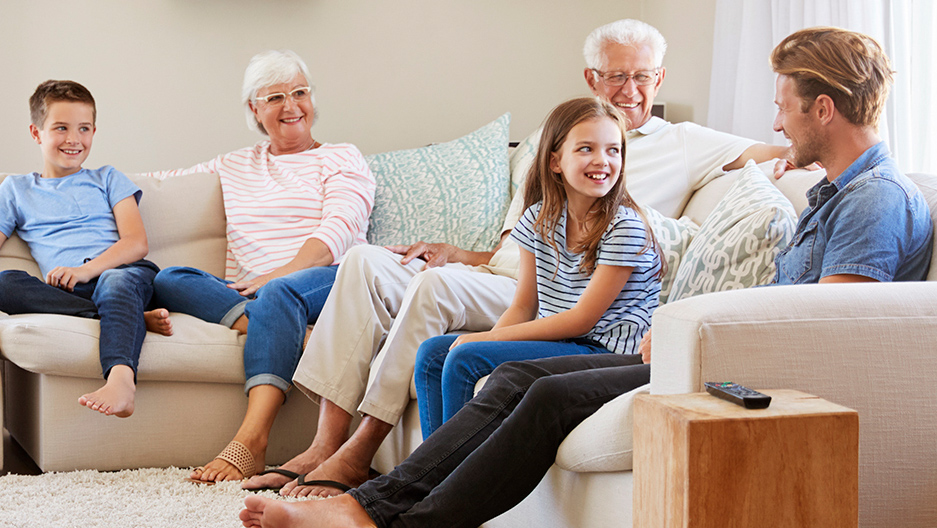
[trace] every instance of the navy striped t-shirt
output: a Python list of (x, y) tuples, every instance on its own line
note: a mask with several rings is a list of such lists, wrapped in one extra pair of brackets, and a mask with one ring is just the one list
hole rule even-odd
[[(657, 252), (650, 248), (639, 254), (644, 247), (647, 235), (643, 222), (632, 209), (622, 206), (606, 230), (598, 247), (597, 265), (625, 266), (634, 268), (625, 286), (592, 330), (583, 336), (601, 344), (612, 352), (624, 354), (637, 353), (640, 339), (650, 326), (652, 312), (658, 306), (660, 290), (659, 272), (661, 265)], [(510, 235), (521, 248), (535, 254), (540, 318), (572, 309), (585, 290), (591, 277), (579, 270), (584, 254), (568, 251), (565, 237), (567, 216), (565, 207), (556, 227), (554, 238), (559, 254), (532, 228), (543, 203), (539, 202), (526, 210)]]

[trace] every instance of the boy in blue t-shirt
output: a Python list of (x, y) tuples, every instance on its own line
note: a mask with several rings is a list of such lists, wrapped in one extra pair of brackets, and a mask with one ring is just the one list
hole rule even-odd
[(42, 173), (8, 176), (0, 185), (0, 246), (16, 231), (28, 245), (46, 282), (18, 270), (0, 271), (0, 310), (9, 314), (34, 313), (52, 313), (100, 319), (99, 354), (106, 385), (96, 391), (79, 397), (79, 403), (104, 414), (128, 418), (134, 410), (136, 370), (142, 345), (147, 329), (167, 335), (172, 334), (168, 313), (164, 308), (144, 313), (153, 293), (152, 281), (158, 271), (157, 265), (142, 259), (148, 252), (147, 239), (138, 206), (142, 191), (124, 175), (110, 166), (88, 171), (81, 166), (89, 154), (95, 129), (96, 110), (93, 97), (86, 88), (76, 82), (50, 80), (39, 85), (30, 99), (31, 122), (29, 132), (41, 149), (44, 163)]

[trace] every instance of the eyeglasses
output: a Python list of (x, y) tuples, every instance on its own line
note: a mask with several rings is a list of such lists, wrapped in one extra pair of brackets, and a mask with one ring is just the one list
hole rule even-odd
[(288, 93), (274, 93), (264, 96), (254, 98), (259, 102), (263, 102), (271, 106), (279, 106), (284, 104), (288, 96), (296, 103), (302, 102), (308, 99), (311, 94), (311, 90), (309, 86), (297, 87)]
[(631, 74), (617, 71), (603, 72), (593, 68), (592, 70), (597, 76), (601, 78), (606, 85), (611, 86), (622, 86), (627, 83), (628, 79), (633, 79), (636, 85), (649, 85), (655, 82), (661, 68), (656, 68), (652, 70), (648, 70), (636, 71)]

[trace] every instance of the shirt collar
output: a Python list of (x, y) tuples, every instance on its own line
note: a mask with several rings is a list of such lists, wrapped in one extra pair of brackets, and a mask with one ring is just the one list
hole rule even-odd
[(641, 126), (635, 129), (629, 130), (627, 136), (630, 139), (638, 134), (645, 135), (650, 135), (658, 131), (662, 128), (666, 126), (668, 122), (656, 116), (653, 116)]

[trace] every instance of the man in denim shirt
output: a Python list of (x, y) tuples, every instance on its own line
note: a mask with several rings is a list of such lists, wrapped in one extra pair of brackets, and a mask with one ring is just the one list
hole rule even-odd
[(809, 206), (801, 215), (791, 244), (777, 255), (775, 284), (924, 280), (929, 268), (933, 229), (928, 206), (916, 186), (900, 172), (877, 132), (878, 121), (892, 80), (891, 64), (879, 45), (868, 36), (835, 28), (810, 28), (791, 34), (775, 48), (771, 57), (772, 67), (778, 75), (775, 101), (779, 109), (773, 128), (791, 141), (794, 162), (798, 167), (816, 161), (826, 168), (827, 177), (808, 191)]

